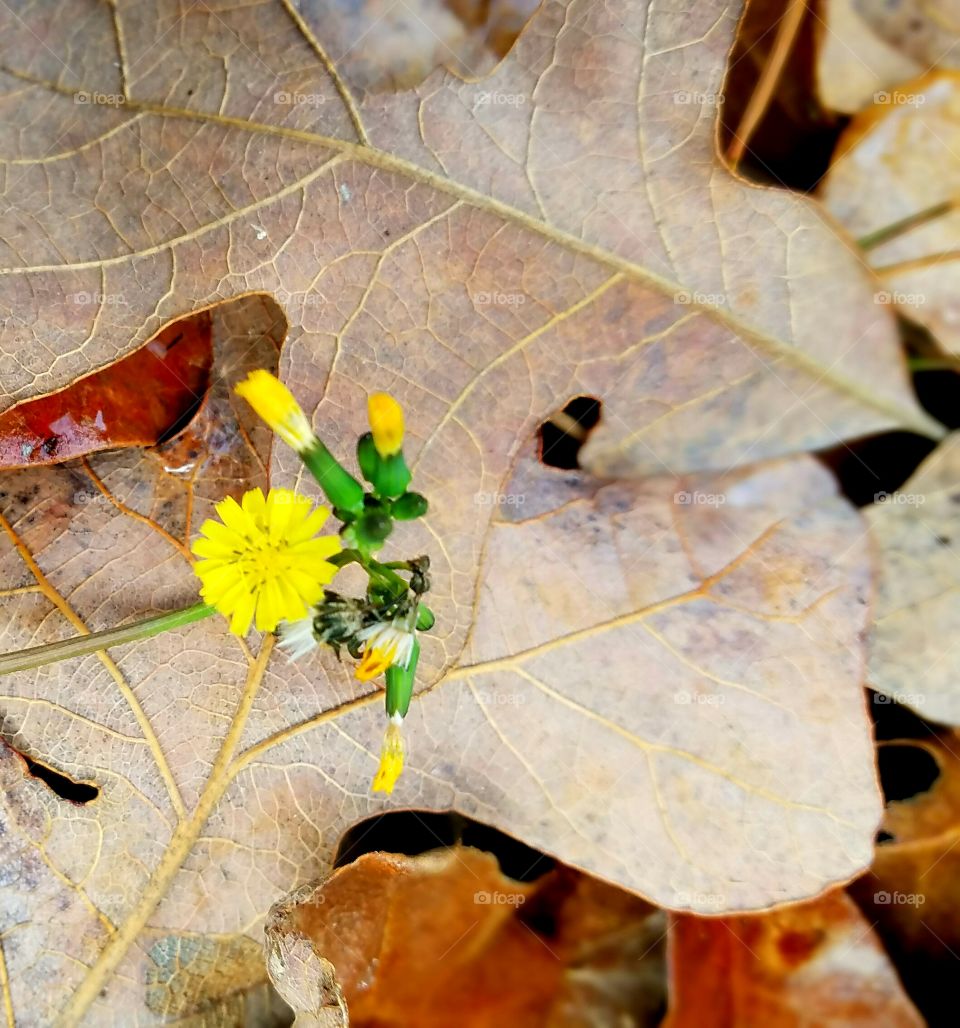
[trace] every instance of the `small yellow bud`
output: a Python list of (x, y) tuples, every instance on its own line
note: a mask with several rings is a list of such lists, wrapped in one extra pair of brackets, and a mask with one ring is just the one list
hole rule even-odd
[(315, 443), (315, 435), (305, 414), (288, 388), (275, 376), (263, 369), (251, 371), (246, 380), (237, 385), (235, 391), (250, 403), (256, 412), (270, 428), (298, 453), (308, 450)]
[(399, 452), (403, 444), (404, 426), (403, 410), (399, 403), (386, 393), (373, 393), (368, 400), (368, 416), (375, 446), (381, 457), (390, 457)]
[(391, 718), (384, 736), (381, 752), (379, 766), (372, 784), (372, 791), (381, 791), (388, 794), (392, 793), (395, 784), (402, 772), (405, 753), (403, 740), (400, 728), (403, 719), (397, 714)]

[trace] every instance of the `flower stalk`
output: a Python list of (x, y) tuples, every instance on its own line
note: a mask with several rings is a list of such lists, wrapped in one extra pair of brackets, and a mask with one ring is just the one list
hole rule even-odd
[(196, 603), (188, 607), (154, 616), (124, 625), (0, 655), (0, 676), (86, 655), (117, 646), (143, 640), (170, 630), (182, 627), (209, 616), (215, 612), (215, 607), (205, 603)]

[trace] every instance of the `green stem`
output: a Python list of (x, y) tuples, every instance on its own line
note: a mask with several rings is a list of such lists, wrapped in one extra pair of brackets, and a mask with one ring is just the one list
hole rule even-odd
[(115, 646), (147, 638), (197, 621), (214, 613), (214, 607), (204, 603), (198, 603), (189, 607), (155, 616), (125, 625), (90, 634), (73, 637), (60, 641), (0, 655), (0, 676), (92, 653)]
[(329, 558), (329, 562), (341, 568), (351, 563), (357, 563), (372, 577), (380, 579), (387, 582), (399, 591), (406, 592), (410, 586), (401, 577), (391, 570), (391, 566), (378, 561), (369, 555), (358, 549), (351, 548), (343, 550)]
[(864, 250), (868, 250), (912, 229), (949, 212), (954, 206), (954, 201), (949, 200), (940, 202), (885, 226), (857, 240), (859, 247)]
[(956, 372), (960, 372), (960, 362), (956, 358), (944, 357), (918, 357), (908, 357), (908, 367), (913, 371), (948, 370)]

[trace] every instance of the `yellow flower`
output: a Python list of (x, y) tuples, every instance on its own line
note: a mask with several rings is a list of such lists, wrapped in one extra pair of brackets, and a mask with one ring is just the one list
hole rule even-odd
[(400, 729), (403, 719), (399, 714), (395, 714), (391, 718), (384, 736), (378, 769), (372, 783), (372, 791), (381, 791), (388, 794), (392, 792), (395, 784), (401, 774), (404, 762), (405, 750), (402, 735)]
[(369, 681), (385, 671), (392, 665), (397, 665), (405, 669), (409, 666), (415, 640), (407, 616), (387, 622), (379, 622), (364, 629), (357, 633), (357, 639), (365, 644), (362, 660), (355, 672), (356, 678), (363, 682)]
[(240, 504), (230, 497), (215, 505), (221, 522), (206, 519), (191, 550), (201, 558), (194, 567), (202, 583), (201, 597), (230, 619), (230, 632), (244, 636), (255, 616), (257, 630), (273, 631), (281, 620), (294, 621), (305, 617), (309, 608), (321, 598), (324, 585), (332, 579), (339, 568), (325, 560), (342, 549), (337, 536), (315, 537), (329, 514), (325, 507), (314, 508), (310, 500), (287, 489), (271, 489), (265, 499), (260, 488), (246, 492)]
[(250, 403), (256, 412), (269, 426), (278, 435), (298, 453), (307, 450), (314, 444), (315, 435), (305, 414), (288, 388), (275, 376), (265, 370), (260, 369), (250, 372), (247, 379), (236, 386), (236, 392)]
[(399, 403), (386, 393), (373, 393), (368, 399), (368, 417), (376, 449), (382, 458), (392, 456), (401, 450), (404, 433), (404, 421), (403, 410)]

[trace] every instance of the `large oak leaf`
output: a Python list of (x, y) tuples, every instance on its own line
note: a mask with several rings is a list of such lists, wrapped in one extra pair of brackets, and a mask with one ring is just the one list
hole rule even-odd
[[(406, 405), (418, 485), (432, 498), (431, 517), (396, 534), (398, 552), (432, 554), (438, 626), (423, 648), (421, 697), (408, 718), (412, 760), (396, 794), (404, 805), (460, 809), (665, 905), (692, 910), (747, 909), (813, 894), (867, 865), (878, 806), (860, 685), (868, 571), (861, 523), (822, 468), (805, 458), (719, 477), (674, 478), (682, 470), (738, 463), (901, 422), (931, 429), (908, 396), (887, 313), (871, 304), (852, 257), (806, 204), (735, 182), (714, 164), (709, 108), (675, 100), (678, 90), (718, 89), (734, 13), (706, 3), (681, 18), (632, 5), (545, 5), (484, 90), (516, 101), (480, 104), (476, 86), (439, 74), (413, 94), (354, 104), (294, 7), (116, 5), (65, 18), (42, 5), (10, 13), (0, 35), (8, 92), (0, 132), (15, 206), (4, 215), (5, 382), (17, 397), (54, 388), (138, 345), (177, 314), (213, 307), (216, 365), (213, 391), (189, 442), (8, 475), (3, 486), (3, 648), (15, 649), (186, 603), (196, 597), (185, 545), (214, 499), (267, 480), (267, 440), (229, 398), (229, 384), (249, 365), (270, 366), (287, 329), (280, 368), (333, 448), (344, 452), (361, 430), (365, 392), (389, 387)], [(384, 805), (368, 793), (382, 726), (380, 693), (365, 693), (331, 657), (294, 665), (229, 638), (222, 623), (208, 622), (134, 646), (7, 679), (0, 699), (5, 737), (20, 751), (100, 788), (97, 800), (74, 806), (29, 777), (5, 790), (4, 983), (13, 1008), (36, 1018), (132, 1023), (192, 1014), (226, 997), (217, 954), (233, 952), (248, 981), (247, 942), (275, 897), (327, 870), (340, 830)], [(586, 450), (595, 469), (672, 472), (633, 486), (543, 469), (534, 456), (535, 427), (548, 413), (583, 391), (602, 398), (605, 416)], [(294, 458), (278, 450), (269, 466), (275, 485), (298, 481)]]

